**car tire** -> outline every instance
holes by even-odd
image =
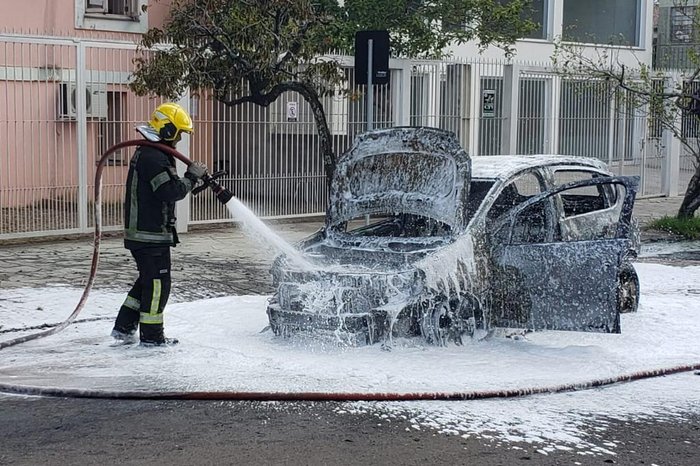
[[[448,341],[449,319],[449,304],[446,299],[441,299],[432,305],[427,307],[422,314],[419,321],[420,329],[420,333],[428,344],[439,346],[446,346]]]
[[[419,322],[420,326],[420,333],[428,344],[439,346],[447,346],[450,341],[461,346],[464,342],[465,336],[474,337],[476,329],[484,328],[483,314],[475,299],[462,296],[451,300],[446,298],[438,299],[436,303],[431,306],[427,306],[422,314]]]
[[[617,291],[617,304],[619,313],[625,313],[636,312],[638,308],[640,292],[639,281],[637,273],[631,263],[625,262],[622,266],[618,276]]]

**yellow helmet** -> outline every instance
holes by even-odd
[[[179,140],[182,132],[193,133],[193,124],[190,117],[183,107],[175,103],[163,103],[156,108],[153,113],[149,124],[158,134],[161,140],[169,142],[175,142]]]

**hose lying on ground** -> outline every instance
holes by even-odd
[[[0,384],[0,392],[15,394],[83,398],[133,399],[156,400],[238,400],[261,401],[407,401],[430,400],[471,400],[491,398],[510,398],[538,394],[577,391],[625,382],[696,370],[700,370],[700,363],[642,371],[578,383],[518,389],[459,392],[391,393],[375,393],[281,392],[207,391],[203,392],[181,391],[162,392],[154,391],[113,391],[27,386],[7,384]],[[101,235],[101,203],[102,171],[108,157],[117,150],[131,146],[153,146],[177,158],[188,165],[192,163],[186,156],[169,147],[144,140],[129,140],[113,146],[104,153],[98,163],[95,178],[95,202],[94,206],[95,226],[93,253],[90,272],[87,284],[76,307],[67,319],[49,330],[24,336],[0,343],[0,350],[22,343],[58,333],[74,322],[82,309],[92,288],[98,267]]]
[[[39,330],[49,328],[53,328],[59,326],[64,322],[59,322],[57,323],[45,323],[36,325],[17,328],[11,328],[5,329],[0,327],[0,334],[9,333],[15,333],[28,331],[33,330]],[[94,317],[90,318],[78,319],[73,320],[73,324],[90,322],[102,320],[113,320],[113,317]]]
[[[321,392],[262,392],[228,391],[122,391],[94,390],[0,384],[0,392],[24,395],[49,396],[79,398],[146,400],[202,400],[225,401],[334,401],[338,402],[359,401],[418,401],[431,400],[458,401],[497,398],[511,398],[539,394],[548,394],[577,391],[648,378],[700,369],[700,363],[693,365],[684,365],[667,368],[642,371],[584,382],[541,387],[533,387],[518,389],[490,390],[459,392],[390,393],[363,393],[353,392],[343,393]]]

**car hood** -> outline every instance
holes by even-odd
[[[365,215],[398,212],[426,216],[448,224],[455,230],[463,229],[465,220],[463,207],[466,203],[471,172],[471,160],[453,133],[433,128],[392,128],[365,133],[357,138],[352,147],[339,158],[332,184],[327,222],[331,226]]]

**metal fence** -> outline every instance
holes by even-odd
[[[136,96],[127,89],[136,49],[131,43],[0,34],[0,239],[91,231],[92,194],[95,163],[107,148],[122,140],[135,138],[134,126],[146,121],[159,100]],[[374,88],[374,128],[413,125],[440,127],[454,132],[471,155],[559,153],[596,157],[610,164],[615,172],[642,176],[642,195],[662,195],[661,171],[665,153],[658,134],[650,134],[645,115],[623,110],[615,101],[597,99],[579,80],[565,81],[548,71],[548,63],[508,63],[478,59],[466,61],[416,61],[391,59],[391,82]],[[177,148],[215,170],[227,170],[223,184],[262,218],[299,217],[323,213],[327,202],[325,174],[315,126],[309,107],[298,94],[289,91],[267,109],[250,104],[227,108],[205,93],[187,95],[179,101],[189,109],[195,122],[195,133]],[[349,91],[324,100],[335,152],[343,152],[367,126],[365,87],[355,85],[351,57],[343,57]],[[122,201],[130,150],[113,155],[103,175],[103,219],[106,229],[120,229],[123,213]],[[232,221],[228,212],[209,195],[191,197],[184,221],[191,224]],[[288,104],[298,108],[295,122],[287,116]],[[684,158],[679,165],[681,184],[688,167]]]
[[[189,147],[193,159],[202,158],[214,170],[226,170],[229,175],[222,180],[241,201],[263,218],[297,217],[322,213],[326,206],[326,178],[315,123],[309,106],[297,92],[286,92],[266,109],[249,103],[230,108],[213,100],[210,95],[196,95],[189,103],[195,121],[196,133],[202,135]],[[365,131],[366,107],[363,93],[350,93],[322,98],[335,151],[339,154],[350,146],[356,134]],[[190,220],[194,223],[218,222],[229,219],[228,212],[209,195],[192,199]],[[392,86],[375,86],[374,128],[393,126]],[[348,83],[354,83],[354,69],[346,68]],[[288,118],[287,109],[290,104],[297,109],[294,118]]]

